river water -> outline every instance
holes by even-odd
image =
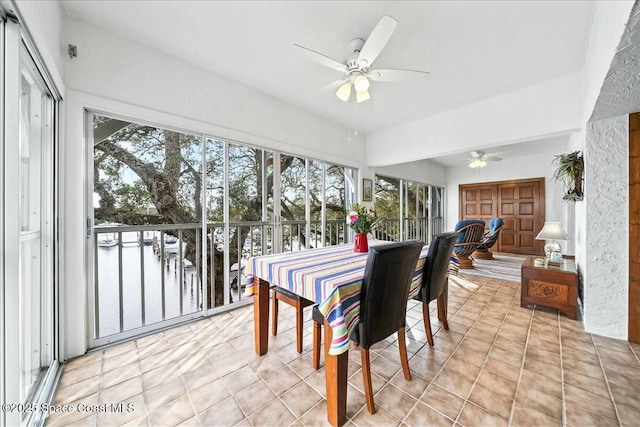
[[[144,325],[143,324],[141,258],[138,232],[122,232],[122,249],[123,331],[127,331],[165,320],[197,312],[202,310],[202,295],[196,270],[189,261],[184,260],[182,278],[180,278],[180,265],[182,261],[178,255],[178,243],[165,243],[165,260],[162,266],[159,256],[150,244],[142,247],[144,263]],[[98,332],[96,338],[101,338],[121,332],[120,326],[119,251],[116,243],[117,233],[100,232],[97,241],[103,245],[105,240],[113,240],[114,246],[98,246],[97,261],[96,265],[98,290]],[[230,299],[238,302],[243,291],[242,285],[238,290],[236,278],[238,267],[238,262],[231,264],[229,278],[232,284]],[[160,238],[160,232],[145,232],[145,238]],[[164,318],[163,315],[163,304],[162,277],[164,277]],[[241,268],[241,282],[245,264],[243,260]],[[182,310],[180,299],[182,294]],[[222,282],[215,285],[222,286]]]
[[[163,321],[162,304],[162,276],[164,276],[164,292],[165,320],[201,310],[202,296],[200,292],[199,279],[193,266],[184,267],[182,280],[180,276],[180,261],[176,254],[167,254],[169,262],[162,266],[151,245],[143,247],[144,265],[144,275],[145,325]],[[108,247],[98,247],[98,261],[96,267],[98,271],[99,315],[99,338],[120,332],[118,245]],[[123,233],[122,261],[123,297],[123,330],[130,330],[142,326],[142,291],[140,247],[137,243],[126,243],[136,241],[138,233]],[[180,294],[182,294],[182,313],[180,305]]]

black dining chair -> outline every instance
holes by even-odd
[[[442,322],[444,328],[448,330],[446,307],[446,295],[448,284],[448,269],[454,246],[459,234],[458,232],[449,232],[436,235],[434,235],[430,244],[428,254],[423,269],[423,274],[422,285],[418,294],[414,299],[422,302],[423,318],[428,344],[434,346],[429,314],[429,302],[438,299],[438,317]]]
[[[296,311],[296,348],[298,353],[302,353],[303,347],[303,310],[304,308],[315,304],[315,302],[304,298],[286,289],[274,285],[272,288],[272,334],[273,336],[277,335],[278,311],[278,302],[281,301],[286,303],[294,307]]]
[[[407,356],[405,330],[406,309],[411,282],[423,244],[419,240],[399,243],[392,243],[369,248],[360,297],[360,314],[359,321],[350,338],[360,346],[363,378],[367,406],[370,413],[375,413],[371,377],[369,348],[397,332],[398,344],[403,372],[406,380],[411,379]],[[312,317],[314,321],[314,333],[313,364],[315,369],[319,368],[321,327],[324,322],[324,317],[316,305],[312,310]]]

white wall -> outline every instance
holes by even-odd
[[[89,264],[91,260],[86,258],[85,217],[92,214],[90,199],[87,194],[91,181],[86,175],[87,156],[92,156],[92,147],[85,147],[83,132],[85,108],[107,113],[114,113],[151,123],[208,134],[364,169],[366,147],[362,138],[346,142],[348,130],[276,99],[263,93],[153,49],[75,20],[64,19],[64,42],[78,45],[78,57],[73,59],[65,58],[64,73],[67,87],[66,118],[67,129],[63,169],[65,176],[64,226],[66,243],[64,254],[65,273],[61,283],[66,287],[65,306],[74,308],[65,310],[66,358],[84,353],[87,345],[86,308],[88,303],[86,290]]]
[[[562,199],[564,193],[562,185],[553,179],[553,172],[554,168],[552,164],[553,156],[567,151],[567,146],[558,146],[556,151],[537,155],[511,158],[495,163],[490,162],[486,167],[473,169],[463,165],[446,169],[447,185],[447,206],[446,229],[453,230],[459,218],[459,185],[463,184],[489,182],[518,179],[538,178],[545,177],[545,220],[550,221],[560,221],[570,238],[570,242],[560,242],[565,253],[573,254],[573,231],[567,227],[566,210],[570,208]]]
[[[440,187],[446,187],[446,183],[445,168],[441,165],[428,160],[420,160],[422,161],[411,162],[375,168],[375,173],[381,175],[390,177],[399,178]]]
[[[586,260],[583,270],[584,294],[584,315],[586,331],[621,339],[627,339],[628,323],[628,231],[629,224],[628,205],[628,115],[594,122],[588,126],[585,153],[586,251]]]
[[[569,151],[582,150],[585,158],[585,200],[575,205],[575,224],[576,262],[583,286],[584,298],[584,322],[586,331],[626,339],[628,309],[626,295],[622,295],[620,287],[627,284],[628,270],[623,271],[618,264],[611,265],[609,256],[596,255],[594,237],[603,231],[608,235],[615,236],[626,232],[628,225],[618,224],[614,229],[614,222],[605,225],[591,222],[591,219],[606,216],[610,203],[605,203],[605,209],[592,202],[600,186],[592,180],[597,176],[607,181],[607,175],[599,172],[600,158],[590,156],[598,152],[598,148],[604,127],[616,123],[615,119],[610,123],[599,123],[592,129],[587,130],[587,122],[590,118],[626,26],[631,11],[634,5],[633,1],[621,2],[597,2],[595,6],[590,33],[589,42],[582,73],[584,99],[582,105],[582,123],[585,124],[580,132],[573,135]],[[619,207],[612,206],[614,217],[620,214]],[[607,271],[607,276],[603,282],[600,276]],[[590,139],[587,149],[587,131]],[[625,251],[622,255],[622,259],[628,256]],[[620,159],[620,164],[625,164],[626,160]],[[617,177],[620,170],[612,174]],[[620,240],[612,244],[621,244]]]
[[[567,76],[489,99],[454,110],[381,131],[367,136],[368,147],[367,162],[374,167],[410,161],[416,158],[428,158],[502,145],[566,134],[575,131],[581,127],[582,98],[582,78],[579,72]]]
[[[584,267],[586,264],[586,238],[587,228],[586,226],[587,204],[585,200],[571,205],[567,213],[568,221],[568,229],[573,231],[573,241],[575,249],[575,260],[581,283],[584,283]],[[582,130],[571,135],[569,139],[567,152],[581,151],[584,157],[586,134],[586,130]],[[573,221],[573,227],[569,226]]]

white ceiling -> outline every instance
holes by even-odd
[[[584,62],[593,7],[591,2],[567,1],[424,2],[412,1],[288,1],[235,1],[62,1],[63,10],[68,15],[153,47],[240,82],[326,118],[347,125],[353,105],[341,103],[332,92],[318,93],[317,89],[340,77],[340,73],[310,62],[291,47],[294,42],[341,61],[348,53],[348,42],[355,37],[366,38],[383,14],[390,15],[400,21],[397,29],[384,50],[374,63],[375,68],[404,68],[428,70],[433,75],[422,83],[373,83],[370,90],[373,101],[360,104],[356,114],[356,123],[361,133],[371,133],[581,70]]]
[[[566,150],[569,138],[567,134],[561,136],[551,137],[543,139],[535,140],[483,149],[486,154],[506,160],[512,159],[518,157],[528,156],[542,154],[560,155]],[[455,167],[469,164],[467,159],[471,157],[470,152],[465,152],[430,158],[429,160],[446,167]]]

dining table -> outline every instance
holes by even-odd
[[[245,273],[245,296],[253,296],[255,337],[255,350],[258,355],[265,355],[268,350],[268,331],[270,286],[279,286],[316,303],[325,320],[325,363],[327,414],[328,421],[335,427],[346,423],[347,381],[348,352],[350,344],[349,337],[358,323],[360,310],[360,295],[368,253],[354,252],[354,244],[343,244],[328,247],[267,255],[250,258]],[[418,295],[422,282],[423,267],[428,253],[428,246],[423,246],[412,279],[408,299]],[[390,242],[383,241],[370,241],[369,246],[374,247]]]

